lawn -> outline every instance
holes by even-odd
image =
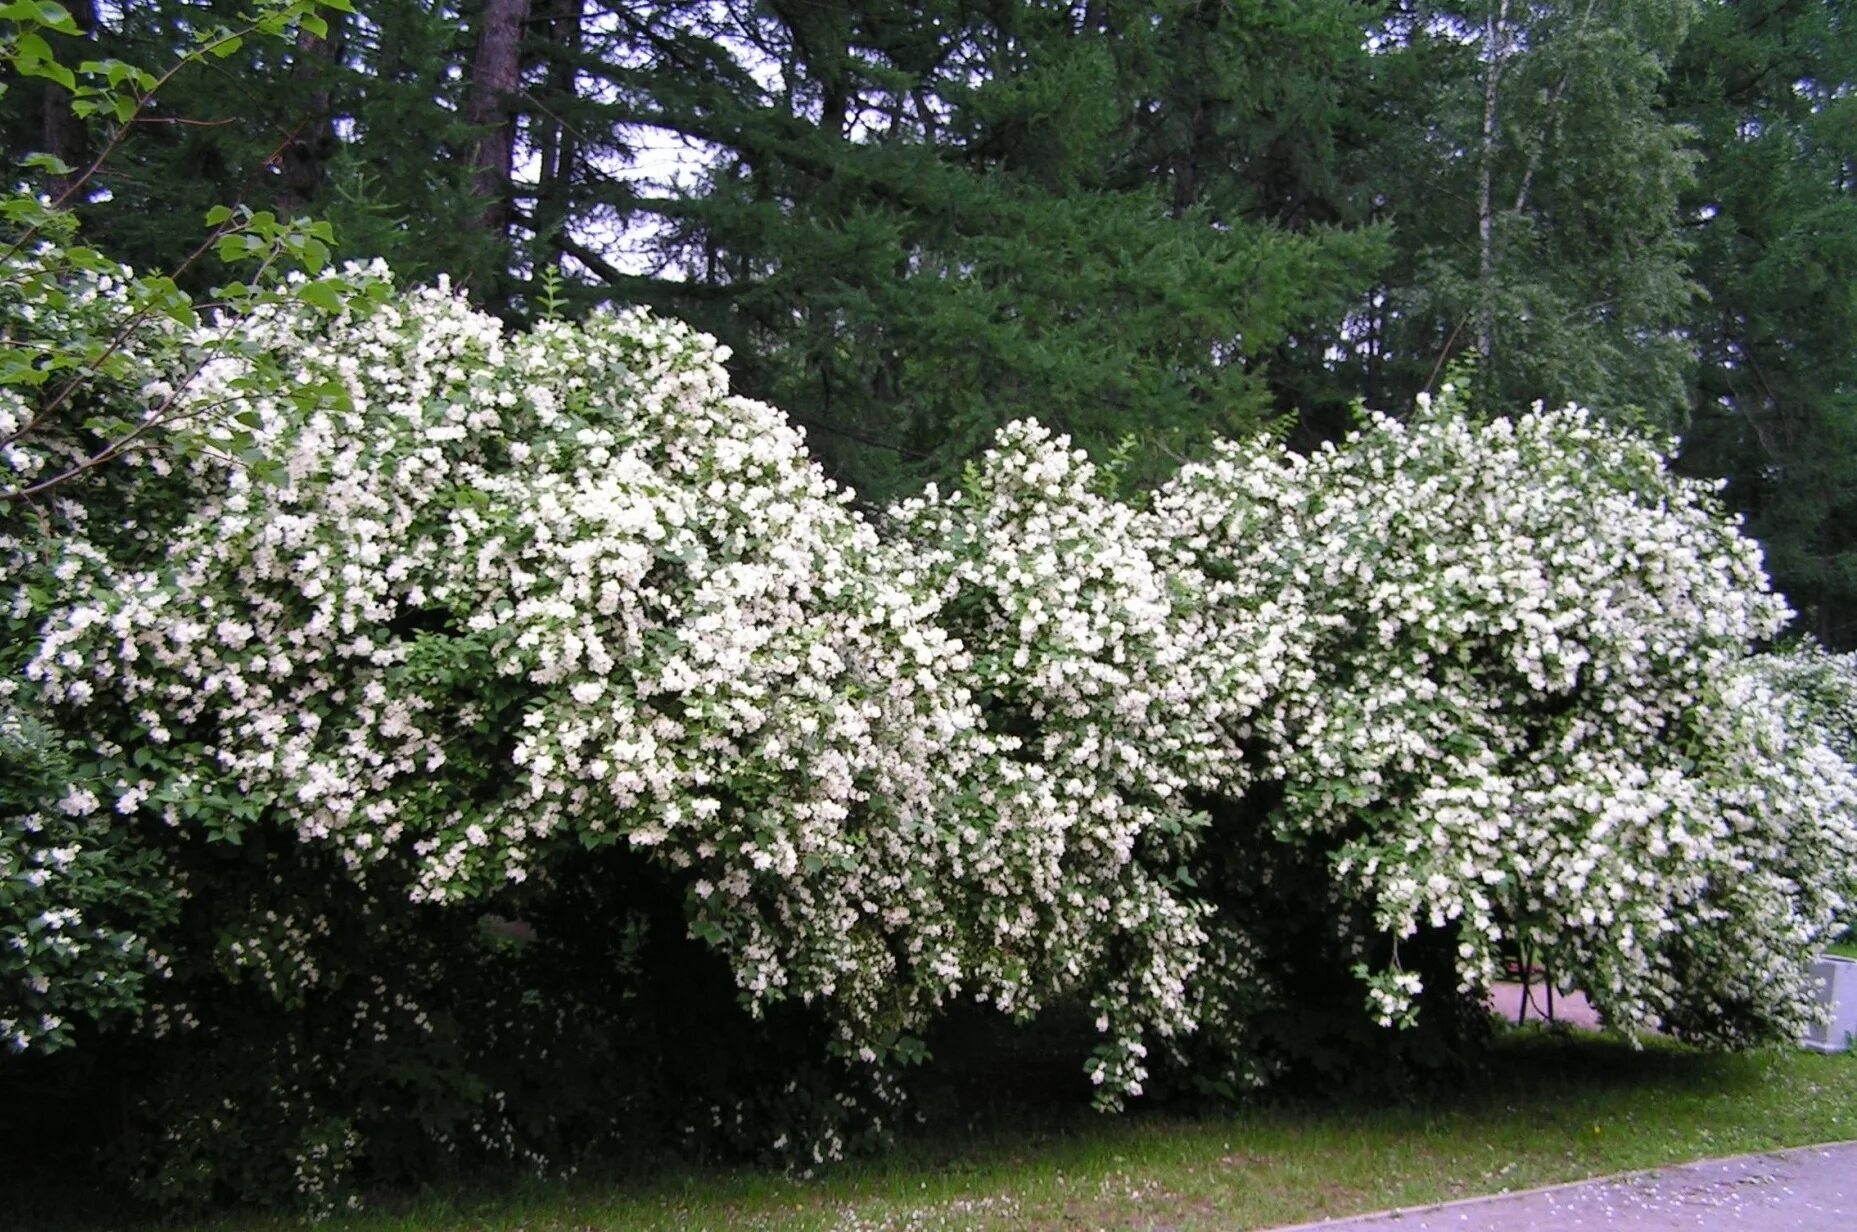
[[[903,1144],[880,1159],[846,1165],[808,1182],[750,1169],[663,1172],[653,1177],[588,1177],[500,1189],[430,1194],[334,1225],[364,1232],[609,1232],[660,1229],[856,1230],[1161,1228],[1233,1230],[1432,1202],[1698,1158],[1857,1137],[1857,1058],[1790,1050],[1712,1057],[1664,1044],[1637,1051],[1612,1039],[1550,1037],[1530,1029],[1500,1043],[1494,1077],[1450,1098],[1411,1105],[1363,1107],[1259,1106],[1204,1117],[1041,1114],[1007,1125],[996,1117],[969,1133],[942,1129]],[[191,1226],[198,1232],[269,1232],[299,1226],[284,1220],[238,1218]]]

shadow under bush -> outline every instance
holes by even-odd
[[[688,935],[681,895],[645,863],[611,849],[563,860],[522,893],[467,907],[412,906],[389,890],[378,897],[356,886],[324,852],[254,836],[241,848],[202,846],[188,855],[212,863],[213,893],[188,903],[174,973],[144,1021],[84,1039],[82,1047],[50,1055],[0,1059],[0,1085],[15,1110],[4,1129],[22,1187],[63,1186],[74,1177],[110,1177],[97,1196],[105,1208],[277,1203],[326,1211],[364,1190],[441,1183],[500,1169],[557,1175],[582,1164],[670,1150],[692,1160],[783,1160],[809,1167],[855,1146],[895,1098],[831,1057],[823,1019],[799,1004],[778,1004],[758,1021],[743,1010],[726,962]],[[309,921],[304,958],[317,972],[280,988],[227,962],[227,938],[263,920]]]

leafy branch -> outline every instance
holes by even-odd
[[[0,446],[23,478],[0,491],[0,505],[31,501],[146,444],[156,432],[202,413],[184,394],[212,362],[233,347],[240,317],[264,305],[293,299],[330,313],[340,313],[369,294],[369,279],[326,273],[334,234],[328,224],[222,204],[207,212],[205,238],[171,272],[133,276],[95,250],[76,243],[77,225],[68,205],[116,152],[134,125],[157,120],[147,114],[158,94],[185,68],[231,57],[251,35],[289,39],[299,30],[321,37],[328,27],[318,8],[352,13],[351,0],[262,0],[237,29],[221,26],[198,34],[193,45],[161,74],[114,59],[83,61],[74,69],[59,60],[48,37],[80,37],[82,32],[64,8],[51,0],[14,0],[0,7],[0,60],[22,75],[51,81],[71,94],[71,113],[82,119],[105,115],[115,122],[102,148],[80,173],[51,152],[32,155],[25,162],[64,185],[54,199],[18,187],[0,199],[0,224],[12,233],[0,260],[0,330],[12,345],[0,368],[0,390],[11,390],[34,408],[18,422],[0,424]],[[221,321],[156,405],[134,420],[93,419],[81,426],[101,440],[66,447],[66,462],[43,477],[17,447],[50,435],[76,398],[98,381],[127,371],[127,358],[151,344],[158,320],[184,331],[198,331],[204,310]],[[127,310],[121,319],[66,339],[41,336],[38,323],[56,316],[87,281],[99,290],[110,288]],[[227,265],[252,267],[247,279],[218,287],[212,303],[196,303],[177,280],[210,252]],[[158,117],[162,123],[185,123],[179,117]]]

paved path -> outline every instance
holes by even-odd
[[[1577,1229],[1604,1229],[1628,1232],[1852,1232],[1857,1228],[1857,1141],[1710,1161],[1511,1194],[1297,1226],[1307,1232],[1564,1232]]]
[[[1492,1011],[1509,1023],[1518,1023],[1518,1013],[1533,1023],[1543,1020],[1548,1002],[1545,988],[1538,982],[1531,986],[1526,1008],[1524,1012],[1522,985],[1511,982],[1499,982],[1491,988],[1488,1003]],[[1597,1030],[1601,1025],[1598,1015],[1581,991],[1556,993],[1553,999],[1555,1021],[1576,1029]]]

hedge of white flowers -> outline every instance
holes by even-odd
[[[1204,877],[1207,808],[1280,787],[1270,840],[1323,854],[1338,898],[1366,905],[1377,932],[1358,938],[1364,1012],[1389,1026],[1412,1019],[1422,988],[1398,948],[1421,934],[1450,936],[1461,996],[1476,996],[1514,954],[1587,991],[1611,1024],[1729,1045],[1791,1034],[1814,1013],[1805,960],[1852,898],[1857,782],[1817,713],[1785,701],[1755,650],[1786,623],[1757,555],[1703,486],[1671,477],[1658,445],[1567,410],[1475,425],[1444,405],[1299,458],[1263,442],[1228,447],[1140,502],[1117,498],[1084,456],[1035,424],[1012,425],[955,491],[931,490],[873,522],[823,477],[780,412],[729,394],[722,350],[690,329],[631,311],[511,333],[441,285],[331,317],[286,300],[241,321],[235,348],[167,329],[145,357],[141,400],[192,407],[120,468],[131,477],[104,527],[92,484],[11,508],[0,528],[0,584],[25,646],[0,739],[55,728],[72,754],[33,791],[14,784],[0,854],[0,1030],[16,1051],[69,1043],[68,1017],[149,1005],[175,896],[212,886],[162,884],[156,851],[165,832],[232,844],[261,829],[337,854],[344,876],[417,912],[476,911],[515,888],[546,895],[557,863],[589,848],[630,851],[682,895],[689,934],[725,958],[749,1013],[797,1000],[824,1014],[853,1065],[908,1059],[949,1004],[978,1001],[1025,1020],[1056,1003],[1087,1006],[1102,1040],[1086,1071],[1106,1105],[1143,1090],[1150,1048],[1196,1033],[1241,1039],[1230,987],[1269,988],[1239,926],[1215,913]],[[321,980],[313,922],[219,938],[221,967],[257,976],[285,1004]],[[99,887],[134,883],[147,935],[111,922]],[[4,459],[25,477],[47,466],[24,435]],[[102,881],[89,853],[134,850]],[[109,301],[107,279],[73,302]]]
[[[1567,409],[1472,425],[1447,407],[1423,407],[1410,425],[1378,416],[1342,446],[1287,460],[1250,448],[1187,468],[1155,501],[1162,536],[1213,579],[1212,602],[1241,622],[1270,600],[1292,612],[1294,668],[1258,711],[1270,773],[1287,785],[1276,833],[1332,851],[1334,874],[1396,942],[1428,928],[1454,931],[1461,990],[1486,987],[1515,948],[1564,986],[1584,988],[1610,1024],[1628,1031],[1663,1029],[1722,1044],[1794,1034],[1813,1013],[1805,966],[1852,887],[1854,779],[1819,725],[1798,721],[1764,684],[1749,648],[1780,633],[1789,612],[1765,584],[1756,546],[1720,515],[1707,486],[1671,476],[1656,445]],[[1399,966],[1396,947],[1391,965],[1364,973],[1379,1018],[1389,1025],[1411,1014],[1420,979]]]
[[[1827,745],[1847,761],[1857,761],[1857,654],[1833,654],[1809,643],[1785,650],[1760,654],[1753,659],[1748,669],[1783,696],[1796,713],[1795,722],[1802,722],[1820,733]]]
[[[219,409],[185,462],[198,498],[156,559],[122,570],[70,540],[91,571],[88,594],[53,613],[24,672],[38,702],[70,716],[99,747],[129,750],[123,774],[60,801],[63,813],[230,826],[261,818],[340,851],[356,877],[401,877],[415,903],[447,904],[528,879],[560,848],[620,844],[651,856],[687,888],[691,931],[727,954],[750,1009],[787,997],[821,1002],[841,1024],[845,1049],[868,1061],[901,1044],[951,995],[973,996],[1026,1016],[1053,994],[1096,1000],[1109,1041],[1095,1077],[1112,1091],[1139,1091],[1144,1034],[1191,1029],[1184,987],[1197,959],[1199,909],[1167,887],[1186,854],[1178,841],[1158,874],[1134,850],[1144,831],[1184,834],[1192,818],[1166,797],[1207,776],[1186,757],[1141,753],[1146,713],[1138,691],[1182,642],[1151,566],[1127,583],[1111,558],[1090,598],[1114,597],[1145,657],[1086,685],[1115,727],[1090,773],[1056,732],[1033,747],[987,720],[981,694],[1022,673],[1014,691],[1063,703],[1065,672],[1100,656],[999,666],[950,634],[966,563],[887,546],[806,458],[799,436],[770,408],[728,396],[721,352],[686,328],[629,312],[515,335],[442,289],[415,293],[323,330],[307,317],[276,311],[249,321],[245,347],[294,355],[298,382],[332,391],[320,405],[253,389],[238,357],[208,364],[186,395]],[[240,962],[312,977],[314,966],[289,933],[241,939]],[[1191,740],[1187,694],[1155,701]],[[1027,549],[973,541],[976,553]]]

